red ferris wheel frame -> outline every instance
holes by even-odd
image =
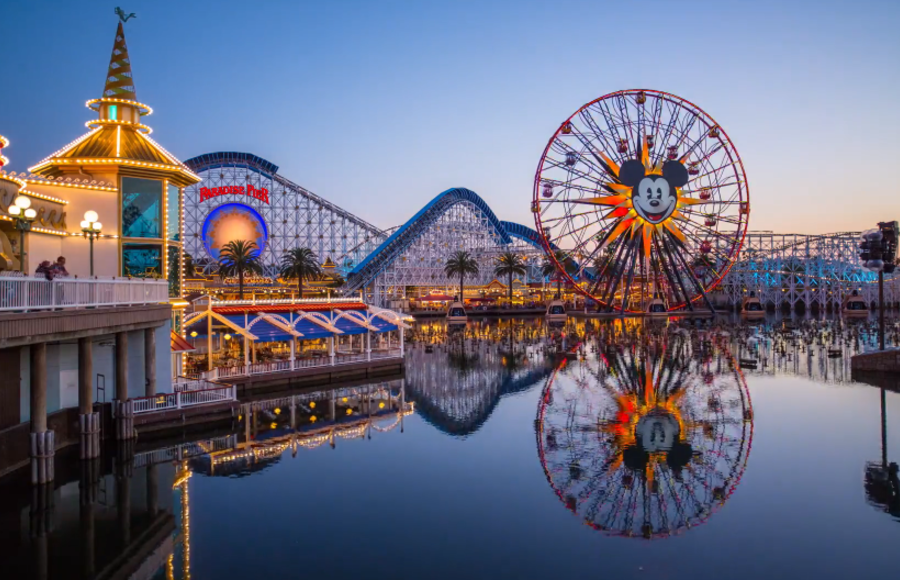
[[[535,218],[535,227],[547,256],[555,266],[558,273],[581,295],[611,309],[615,298],[615,291],[602,297],[581,286],[558,259],[555,251],[560,245],[554,243],[542,219],[543,212],[541,204],[546,202],[541,198],[545,181],[544,173],[548,165],[548,157],[554,144],[559,143],[562,135],[571,135],[575,120],[586,110],[590,116],[590,110],[593,106],[619,98],[632,98],[638,104],[643,106],[648,97],[670,105],[670,112],[677,110],[679,115],[683,110],[692,115],[691,126],[683,133],[678,135],[679,141],[684,141],[697,119],[706,126],[702,133],[721,141],[721,149],[728,163],[713,170],[718,171],[730,167],[735,179],[737,200],[726,202],[732,204],[736,203],[739,210],[734,234],[730,237],[716,232],[714,238],[717,243],[727,240],[728,246],[724,252],[717,247],[717,256],[722,262],[717,269],[711,268],[714,272],[711,281],[700,282],[682,257],[683,267],[676,263],[682,274],[686,272],[692,277],[698,291],[689,292],[682,286],[680,300],[670,300],[668,310],[673,311],[687,307],[693,310],[693,303],[705,297],[707,292],[719,284],[731,268],[743,245],[748,227],[750,204],[749,187],[743,162],[732,141],[723,128],[707,113],[694,103],[670,93],[646,89],[629,89],[606,94],[582,106],[562,122],[548,142],[543,152],[535,174],[532,203],[531,208]],[[619,170],[617,164],[613,162],[601,150],[595,155],[592,150],[593,157],[610,162],[615,171]],[[685,197],[678,200],[687,203],[727,203],[720,201],[703,202],[692,199],[692,194],[688,193]],[[699,138],[688,151],[680,155],[677,160],[683,165],[698,143]],[[638,312],[629,305],[626,306],[627,294],[624,294],[621,307],[623,312]],[[626,136],[632,129],[630,120],[621,129]],[[611,181],[618,181],[617,176],[604,165]],[[677,119],[670,119],[669,132],[667,138],[672,136],[671,131]],[[645,135],[643,145],[645,159],[648,141]],[[642,123],[638,131],[646,135],[645,128]],[[657,151],[670,147],[665,142]],[[557,161],[549,167],[561,167]],[[613,127],[606,118],[608,128],[612,131]],[[717,185],[708,189],[717,189],[722,186]],[[702,163],[705,158],[691,163]],[[620,156],[615,160],[620,162],[624,159]],[[697,240],[696,232],[690,236]],[[616,125],[616,136],[620,127]],[[583,145],[593,145],[592,141]],[[678,297],[677,289],[673,292]],[[656,120],[661,123],[662,117]],[[711,251],[704,247],[703,251]],[[620,145],[619,153],[623,152]],[[635,144],[638,149],[641,144]],[[652,141],[649,146],[653,147]]]

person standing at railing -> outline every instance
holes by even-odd
[[[65,266],[66,260],[64,256],[59,256],[56,261],[52,266],[54,273],[54,277],[68,277],[69,274]]]
[[[54,278],[68,278],[69,274],[65,266],[66,260],[64,256],[59,256],[56,261],[52,266]],[[64,284],[59,286],[56,296],[56,304],[67,304],[67,299],[71,296],[67,296],[67,291]]]
[[[55,275],[53,264],[52,265],[50,261],[46,260],[39,264],[35,272],[35,276],[43,275],[48,281],[52,281]]]

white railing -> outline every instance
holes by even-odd
[[[177,393],[166,393],[162,394],[132,399],[134,407],[134,414],[140,414],[149,412],[170,410],[176,408],[176,403]]]
[[[262,374],[283,372],[311,368],[339,366],[377,359],[402,358],[401,350],[397,348],[374,350],[370,353],[337,354],[333,357],[297,358],[293,362],[289,359],[253,364],[246,366],[218,367],[200,374],[203,380],[211,381]]]
[[[395,358],[400,356],[400,348],[395,349],[384,349],[372,350],[371,355],[371,359]]]
[[[213,389],[225,386],[219,383],[200,378],[177,377],[176,381],[173,385],[173,391],[178,392],[202,390]]]
[[[231,385],[214,388],[191,391],[181,391],[131,399],[134,405],[134,414],[139,414],[182,409],[182,408],[237,400],[236,393],[236,387]]]
[[[0,277],[0,311],[25,311],[48,310],[159,303],[168,301],[168,282],[164,280],[116,278],[110,279],[92,279],[58,278],[51,281],[41,278],[17,277]]]
[[[236,387],[232,385],[223,387],[194,391],[186,391],[177,394],[179,408],[191,407],[200,405],[217,403],[236,400]]]

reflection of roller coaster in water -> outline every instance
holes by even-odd
[[[442,432],[456,436],[467,436],[479,430],[487,421],[503,397],[523,392],[544,380],[552,371],[552,355],[561,343],[559,333],[548,332],[541,319],[506,321],[480,321],[449,331],[443,322],[416,326],[417,341],[407,349],[406,368],[406,382],[410,399],[416,402],[418,415]]]
[[[745,469],[752,438],[752,408],[745,380],[727,349],[715,356],[712,348],[694,348],[679,336],[657,336],[623,349],[611,347],[602,352],[579,344],[569,359],[561,362],[546,384],[537,410],[536,427],[538,453],[549,483],[566,507],[594,528],[613,535],[650,538],[674,535],[706,521],[732,495]]]

